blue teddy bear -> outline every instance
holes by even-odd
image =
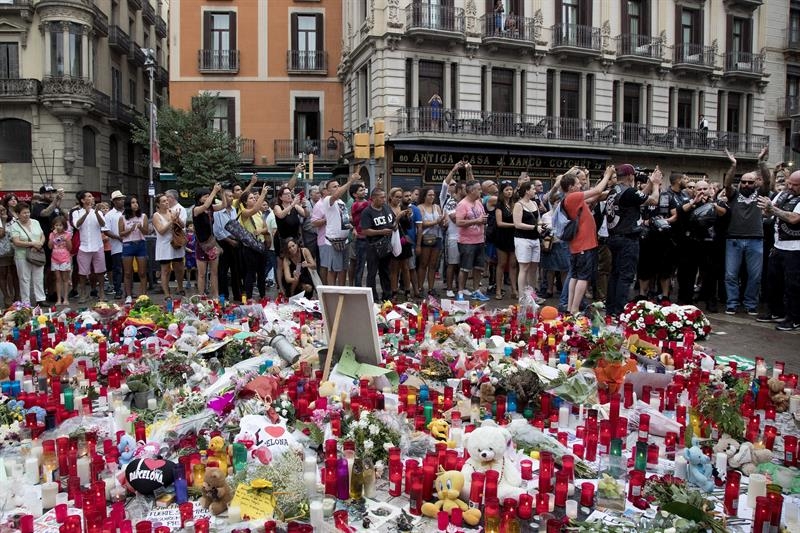
[[[715,486],[712,476],[713,471],[711,464],[711,459],[703,453],[702,449],[698,446],[693,446],[690,448],[685,449],[684,455],[687,460],[687,481],[692,484],[695,485],[705,492],[712,492]]]

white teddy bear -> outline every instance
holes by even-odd
[[[472,473],[494,470],[500,474],[498,485],[497,496],[501,502],[506,498],[512,498],[517,499],[521,494],[526,493],[520,471],[519,466],[516,461],[511,433],[506,429],[499,426],[490,420],[485,420],[481,426],[465,436],[465,447],[471,455],[461,469],[465,482],[461,492],[461,497],[464,501],[468,501],[470,492]]]

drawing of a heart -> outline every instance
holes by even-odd
[[[282,436],[286,431],[284,427],[278,426],[268,426],[264,428],[265,432],[274,438]]]
[[[152,459],[145,459],[143,462],[149,470],[157,470],[162,467],[166,464],[166,460]]]

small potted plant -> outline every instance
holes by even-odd
[[[134,408],[141,409],[146,409],[148,406],[148,399],[154,396],[154,385],[151,374],[149,370],[142,372],[135,372],[130,374],[126,380],[127,387],[132,394],[133,399],[132,403]]]

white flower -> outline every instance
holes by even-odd
[[[374,446],[374,444],[371,440],[367,439],[363,441],[363,444],[364,450],[367,451],[371,450]]]
[[[370,434],[373,435],[377,435],[380,431],[380,427],[379,429],[378,425],[373,423],[374,424],[370,424],[368,429]]]

